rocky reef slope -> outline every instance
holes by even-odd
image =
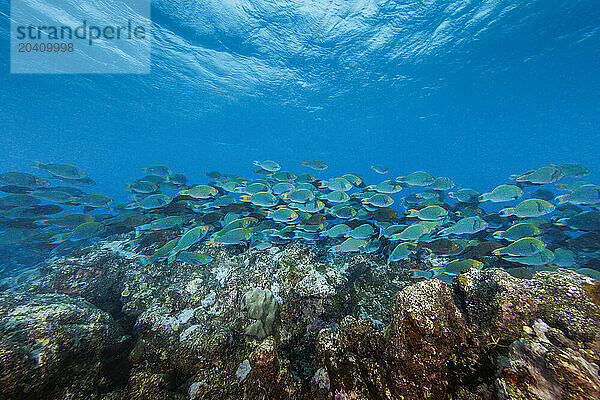
[[[262,251],[206,244],[200,250],[214,258],[210,264],[199,268],[182,263],[140,265],[135,255],[123,250],[124,239],[113,237],[66,258],[56,258],[38,272],[24,275],[0,294],[0,399],[320,399],[600,399],[600,283],[568,270],[538,273],[530,279],[520,279],[501,269],[473,270],[458,275],[450,286],[436,279],[418,282],[409,278],[408,269],[422,267],[414,260],[389,265],[374,255],[329,256],[311,248],[294,245]]]

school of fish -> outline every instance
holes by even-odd
[[[410,258],[429,259],[428,269],[410,269],[413,278],[451,280],[464,269],[489,267],[526,268],[534,271],[569,268],[600,281],[600,271],[594,267],[600,257],[600,186],[583,179],[591,174],[587,168],[578,164],[550,165],[512,176],[504,183],[483,194],[469,188],[457,188],[451,179],[419,171],[367,185],[360,173],[348,173],[338,177],[326,178],[283,170],[275,160],[253,161],[257,169],[252,179],[211,170],[206,172],[208,183],[190,184],[186,176],[159,164],[142,169],[145,175],[126,185],[130,201],[116,205],[109,196],[83,191],[96,184],[80,167],[63,163],[33,163],[32,167],[41,173],[0,172],[0,245],[25,245],[33,251],[51,254],[63,254],[113,234],[131,234],[128,246],[137,251],[143,243],[162,240],[161,231],[178,232],[178,236],[162,244],[150,254],[138,254],[141,264],[181,262],[197,267],[211,263],[211,257],[191,250],[197,243],[236,245],[262,250],[295,242],[326,248],[329,253],[363,252],[381,254],[389,265]],[[322,160],[303,161],[302,166],[322,174],[329,166]],[[387,175],[391,170],[381,164],[370,167],[378,174]]]

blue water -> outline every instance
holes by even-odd
[[[197,2],[156,1],[152,3],[153,34],[151,75],[9,75],[7,2],[1,2],[0,53],[1,171],[29,171],[30,161],[69,162],[80,166],[99,183],[91,192],[111,194],[116,200],[125,200],[124,184],[141,175],[141,168],[160,162],[188,175],[191,181],[205,181],[204,169],[248,175],[255,159],[275,159],[286,169],[302,171],[301,161],[317,158],[329,163],[328,176],[354,171],[363,173],[369,182],[378,178],[368,167],[376,162],[390,166],[390,178],[420,169],[453,178],[459,186],[485,191],[505,181],[509,175],[553,163],[576,162],[588,166],[595,177],[600,171],[600,10],[596,1],[430,1],[426,2],[362,1],[225,1]]]

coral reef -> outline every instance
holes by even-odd
[[[528,279],[518,278],[500,269],[471,270],[458,275],[450,285],[436,279],[418,282],[410,279],[408,269],[420,267],[414,259],[388,265],[374,254],[324,256],[317,248],[293,245],[261,251],[215,244],[199,244],[191,249],[213,256],[211,264],[195,267],[178,261],[142,265],[132,253],[122,250],[127,237],[114,236],[65,258],[53,259],[37,273],[21,278],[18,285],[0,292],[0,399],[392,399],[600,399],[600,312],[596,282],[569,270],[531,274]],[[149,248],[160,247],[170,236],[164,235]]]
[[[128,369],[126,352],[130,339],[110,315],[82,299],[62,294],[30,294],[0,293],[0,399],[91,398],[99,391],[107,393],[127,383]]]

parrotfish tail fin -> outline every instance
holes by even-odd
[[[431,278],[434,278],[440,275],[444,272],[444,268],[440,266],[438,267],[433,267],[426,270],[432,274]]]
[[[48,242],[51,244],[58,244],[63,242],[67,240],[67,238],[68,234],[58,234],[51,237],[50,237]]]
[[[48,225],[50,220],[48,219],[44,219],[40,220],[37,220],[36,223],[39,224],[44,225]]]
[[[133,237],[135,238],[129,240],[122,244],[125,246],[125,245],[129,245],[135,242],[139,237],[135,236],[137,237]]]
[[[404,216],[408,217],[416,217],[418,212],[419,211],[414,209],[410,209],[406,211],[409,213]]]
[[[479,202],[483,202],[488,201],[491,194],[492,193],[484,193],[479,196]]]
[[[504,253],[502,252],[503,248],[499,248],[492,251],[493,256],[494,255],[503,255]]]
[[[42,163],[37,161],[33,161],[32,163],[32,167],[36,169],[40,169],[43,170],[46,165]]]
[[[243,201],[249,201],[250,196],[246,195],[242,195],[241,197],[240,195],[240,200]]]
[[[502,239],[502,235],[503,235],[505,231],[497,231],[493,233],[493,237],[496,239]]]
[[[556,200],[558,204],[564,204],[568,202],[570,194],[565,194],[563,195],[562,195],[555,197],[555,202]]]
[[[553,222],[555,226],[556,225],[561,226],[566,226],[567,224],[568,218],[562,218]]]
[[[450,234],[450,227],[443,229],[438,232],[438,235],[442,236],[446,236],[446,235]]]
[[[437,277],[443,273],[445,271],[443,267],[434,267],[436,268],[432,268],[429,270],[432,274],[431,278],[433,278]]]
[[[508,208],[502,209],[499,213],[500,216],[505,217],[515,215],[515,208],[510,207]]]
[[[513,174],[511,175],[510,175],[509,179],[512,180],[516,180],[522,176],[521,174]]]
[[[174,253],[171,253],[167,258],[167,262],[170,263],[174,261],[177,256],[178,252]]]
[[[141,255],[138,259],[143,267],[145,267],[150,264],[148,257],[142,256]]]

